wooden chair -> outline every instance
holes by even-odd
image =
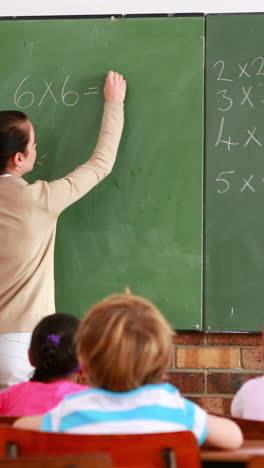
[[[13,459],[7,458],[0,458],[0,468],[69,468],[112,468],[112,461],[110,456],[106,454],[102,453],[97,454],[79,455],[57,455],[49,456],[29,457],[25,457]]]
[[[247,464],[247,468],[263,468],[264,466],[264,457],[262,456],[258,456],[260,457],[255,457],[250,460]]]
[[[22,416],[8,416],[0,415],[0,425],[12,425],[16,420],[17,419],[21,417]]]
[[[159,468],[163,467],[186,468],[200,468],[200,461],[199,450],[196,439],[193,433],[188,431],[171,433],[120,435],[82,435],[58,433],[50,433],[19,429],[7,426],[0,426],[0,457],[5,456],[12,457],[59,454],[77,454],[93,452],[101,452],[108,453],[112,458],[113,466],[116,468],[122,467],[131,468]]]

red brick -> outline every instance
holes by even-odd
[[[200,406],[207,411],[213,413],[228,415],[230,415],[230,408],[232,400],[232,398],[211,397],[209,396],[203,396],[201,397],[188,397],[188,399],[192,400],[192,401]]]
[[[177,345],[201,345],[205,344],[205,340],[206,338],[205,333],[199,332],[178,332],[174,335],[173,339],[173,343]]]
[[[216,372],[208,372],[208,393],[235,394],[244,382],[252,378],[258,377],[255,373],[241,373],[235,372],[231,373],[227,372],[220,373]]]
[[[242,364],[245,369],[264,369],[264,365],[263,352],[262,348],[255,348],[257,349],[251,348],[247,348],[249,349],[242,349]]]
[[[174,371],[176,372],[167,372],[167,379],[171,384],[176,386],[180,391],[182,393],[205,393],[205,374],[201,372],[192,373],[188,372],[180,372]]]
[[[226,346],[224,345],[231,346],[262,346],[262,334],[255,334],[233,333],[221,334],[207,333],[207,344],[209,345]]]
[[[176,360],[176,368],[194,368],[204,369],[211,368],[239,368],[239,349],[237,348],[193,348],[189,348],[177,347]]]

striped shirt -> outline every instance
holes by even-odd
[[[146,385],[131,391],[119,393],[115,393],[100,389],[88,389],[66,397],[52,410],[42,417],[41,431],[83,434],[132,434],[166,432],[172,432],[188,430],[192,431],[200,445],[204,442],[207,432],[207,415],[205,411],[192,402],[182,397],[177,388],[168,383]]]

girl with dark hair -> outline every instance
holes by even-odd
[[[0,392],[0,414],[5,415],[27,415],[42,414],[54,407],[67,395],[78,392],[88,388],[77,383],[80,373],[75,348],[74,340],[75,334],[79,325],[79,320],[72,315],[59,313],[44,317],[33,331],[30,347],[28,351],[29,359],[35,370],[30,381],[17,384],[12,386],[4,392]]]
[[[40,319],[55,312],[54,295],[54,249],[57,219],[61,212],[82,197],[111,172],[116,156],[123,126],[123,103],[126,92],[126,83],[122,76],[112,71],[107,74],[104,90],[104,111],[100,133],[96,147],[90,159],[63,178],[50,182],[39,180],[29,185],[22,177],[33,169],[36,158],[36,140],[33,126],[24,113],[16,111],[0,111],[0,267],[0,390],[6,389],[10,385],[27,380],[32,370],[27,360],[27,351],[33,329]]]

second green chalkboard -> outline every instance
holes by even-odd
[[[263,42],[264,14],[247,14],[243,15],[215,15],[207,17],[206,58],[207,68],[206,147],[206,330],[233,331],[260,331],[264,323],[263,316],[264,290],[263,284],[264,272],[264,228],[263,217],[264,179],[264,64]]]

